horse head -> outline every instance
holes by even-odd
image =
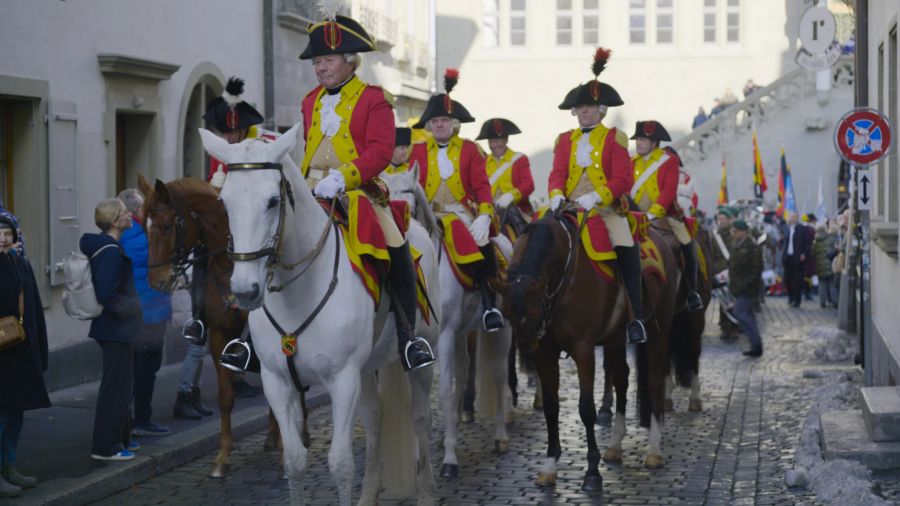
[[[266,143],[256,139],[247,139],[237,144],[232,144],[204,129],[199,130],[205,149],[228,166],[228,173],[220,193],[228,218],[230,236],[229,255],[235,261],[230,286],[239,306],[245,309],[255,309],[261,306],[271,268],[277,263],[284,232],[287,207],[294,207],[293,183],[299,175],[295,165],[286,156],[296,143],[301,128],[299,123],[272,143]]]
[[[512,325],[513,333],[521,348],[527,352],[534,351],[552,315],[548,314],[549,307],[562,292],[561,288],[568,268],[569,252],[573,245],[566,246],[565,231],[560,223],[554,218],[549,216],[529,225],[515,243],[512,258],[506,281],[496,280],[490,284],[503,298],[503,312]]]

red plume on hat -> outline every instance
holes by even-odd
[[[445,90],[444,105],[447,112],[452,113],[453,103],[449,96],[450,93],[459,81],[459,70],[454,68],[446,68],[444,75],[444,88]]]
[[[606,48],[598,47],[595,52],[592,65],[592,72],[597,80],[600,73],[604,70],[607,63],[611,55],[612,51]]]

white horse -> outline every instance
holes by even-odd
[[[467,337],[470,332],[478,330],[477,342],[476,381],[478,386],[477,405],[481,414],[488,417],[493,416],[495,421],[495,453],[505,453],[510,446],[506,429],[507,417],[511,402],[507,383],[508,357],[511,341],[511,329],[508,322],[502,330],[492,333],[485,332],[482,327],[481,297],[477,291],[466,292],[454,274],[447,254],[443,252],[435,218],[419,183],[418,166],[413,169],[400,174],[382,176],[387,182],[393,198],[406,200],[410,204],[411,214],[421,221],[430,232],[439,256],[442,312],[443,316],[438,344],[438,355],[440,367],[439,388],[439,402],[445,418],[444,455],[440,475],[445,478],[456,478],[459,472],[459,463],[456,453],[457,429],[470,359],[467,347]],[[513,244],[504,236],[492,238],[507,258],[511,257]]]
[[[331,398],[333,432],[328,461],[341,505],[351,505],[354,464],[352,452],[353,427],[358,405],[366,436],[365,472],[359,504],[375,505],[383,481],[388,492],[418,490],[419,503],[433,503],[434,479],[431,471],[428,445],[431,426],[429,394],[433,373],[430,367],[404,374],[400,368],[393,318],[387,318],[389,303],[386,290],[377,308],[352,267],[340,233],[313,197],[296,164],[287,155],[303,130],[299,123],[271,144],[251,139],[232,145],[203,129],[199,130],[206,150],[231,166],[220,195],[228,214],[235,263],[230,286],[241,307],[251,310],[248,321],[262,368],[261,374],[265,395],[279,423],[284,449],[284,465],[292,504],[304,503],[303,481],[308,465],[307,450],[301,439],[301,404],[287,363],[292,360],[302,385],[323,384]],[[412,244],[423,253],[421,264],[426,275],[430,297],[435,301],[440,293],[436,254],[423,227],[413,225],[407,234]],[[435,344],[441,317],[439,311],[427,326],[419,314],[415,323],[416,333]],[[282,350],[282,335],[306,325],[296,338],[296,352],[288,360]],[[383,407],[379,400],[392,401],[411,396],[412,408],[400,406]],[[399,478],[391,475],[405,469],[410,473]],[[410,443],[402,445],[404,430]]]

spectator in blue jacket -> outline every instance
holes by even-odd
[[[142,325],[142,316],[140,303],[135,287],[131,261],[126,255],[118,241],[124,231],[132,226],[131,218],[123,203],[117,199],[108,199],[100,202],[95,209],[95,222],[102,233],[85,233],[80,240],[80,249],[90,260],[91,277],[97,301],[103,308],[102,313],[91,321],[89,336],[96,340],[102,351],[103,368],[96,406],[91,457],[97,460],[130,460],[134,458],[131,441],[129,408],[132,396],[133,370],[132,344]]]
[[[164,340],[172,311],[170,294],[151,289],[148,280],[148,239],[142,224],[143,195],[136,189],[125,189],[118,196],[130,214],[131,226],[123,232],[119,241],[127,257],[131,260],[135,286],[139,297],[143,316],[143,326],[137,335],[133,345],[134,386],[134,419],[131,432],[132,436],[158,436],[168,434],[171,430],[152,421],[152,400],[156,377],[162,362]]]

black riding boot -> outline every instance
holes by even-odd
[[[505,326],[502,313],[496,307],[496,295],[489,285],[487,280],[498,277],[498,272],[497,261],[493,244],[489,243],[479,248],[485,259],[477,264],[475,268],[475,282],[481,292],[482,298],[483,310],[482,321],[485,331],[490,332],[495,332],[500,330]]]
[[[626,335],[628,343],[635,344],[646,343],[647,337],[644,321],[641,296],[642,288],[640,253],[640,246],[636,244],[632,247],[614,247],[617,257],[617,263],[633,313],[633,319],[626,324]]]
[[[417,304],[416,273],[415,268],[408,244],[396,248],[388,247],[391,262],[388,274],[389,293],[393,295],[392,302],[397,332],[398,348],[402,365],[405,371],[411,371],[431,365],[435,362],[430,346],[424,338],[414,336],[414,327],[416,319]],[[394,301],[402,307],[393,306]]]
[[[687,298],[687,305],[690,312],[699,311],[703,309],[703,302],[697,290],[697,283],[698,263],[694,241],[681,247],[685,263],[685,275],[687,280],[689,291]]]
[[[220,364],[224,367],[235,372],[242,372],[246,371],[256,373],[260,373],[260,363],[253,349],[252,337],[249,333],[246,341],[235,339],[226,344],[220,357]]]

